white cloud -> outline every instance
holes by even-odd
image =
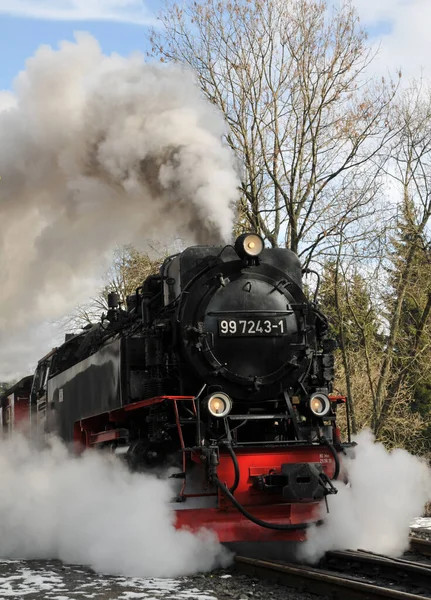
[[[378,28],[383,27],[389,32],[379,36],[380,46],[379,56],[376,65],[379,71],[383,73],[389,69],[393,71],[401,68],[404,78],[418,77],[422,74],[431,79],[431,38],[429,31],[431,20],[431,0],[353,0],[362,22],[367,27]]]
[[[399,6],[403,4],[403,0],[355,0],[354,4],[357,8],[360,14],[361,18],[364,22],[373,23],[391,18],[395,10],[398,10]]]
[[[142,0],[0,0],[0,14],[6,14],[17,17],[51,20],[74,20],[81,21],[98,20],[134,23],[142,25],[154,24],[156,18]]]

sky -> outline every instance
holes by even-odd
[[[162,3],[156,0],[84,0],[0,0],[0,55],[1,59],[0,80],[0,90],[11,89],[14,77],[24,68],[26,59],[33,55],[39,46],[45,44],[57,47],[61,40],[73,40],[75,31],[88,31],[98,39],[104,53],[115,52],[126,55],[136,51],[145,52],[146,46],[145,33],[150,25],[156,22],[156,12]]]
[[[73,40],[74,31],[89,31],[98,39],[105,53],[116,52],[127,55],[137,50],[145,52],[148,25],[154,24],[157,11],[164,4],[163,0],[0,0],[0,54],[1,58],[0,81],[0,90],[11,90],[14,77],[24,68],[26,59],[31,56],[40,45],[47,44],[56,47],[60,40]],[[362,22],[369,32],[370,40],[380,48],[376,68],[383,73],[401,68],[405,77],[419,76],[422,68],[425,74],[431,75],[431,37],[428,32],[431,19],[431,0],[353,0]]]
[[[431,37],[429,33],[431,18],[431,0],[354,0],[353,3],[357,9],[361,20],[369,33],[369,39],[379,47],[377,69],[383,73],[387,70],[393,71],[400,68],[405,79],[422,76],[431,77]]]
[[[123,55],[128,55],[137,51],[146,52],[148,26],[156,24],[156,13],[164,4],[164,0],[0,0],[0,109],[8,105],[11,99],[5,91],[12,90],[14,78],[25,68],[26,59],[32,56],[41,45],[49,45],[56,48],[61,40],[73,41],[75,31],[86,31],[93,35],[99,42],[104,53],[109,54],[113,52]],[[431,36],[428,31],[431,20],[431,0],[353,0],[362,22],[369,34],[369,40],[378,50],[378,58],[373,64],[377,72],[383,76],[401,69],[405,83],[410,77],[424,75],[431,78]],[[35,330],[33,339],[15,340],[16,348],[22,343],[22,350],[31,348],[35,339],[39,348],[50,349],[54,324],[46,324],[41,330]],[[343,0],[331,0],[337,4]]]

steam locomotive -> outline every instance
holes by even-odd
[[[100,323],[88,327],[82,333],[66,336],[66,342],[39,360],[28,399],[31,426],[42,432],[56,432],[65,442],[74,443],[76,447],[106,449],[120,455],[132,469],[166,474],[171,478],[177,527],[211,528],[222,542],[264,542],[304,540],[307,526],[318,519],[321,503],[336,490],[332,482],[340,473],[339,453],[344,451],[336,421],[337,407],[347,399],[333,394],[334,364],[334,343],[327,336],[328,322],[315,303],[308,300],[302,288],[303,273],[297,255],[285,248],[266,249],[261,236],[249,232],[238,237],[234,246],[193,246],[163,261],[159,274],[148,277],[122,307],[116,294],[109,294],[109,308]]]

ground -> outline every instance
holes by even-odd
[[[182,578],[177,580],[167,579],[135,579],[120,577],[109,577],[97,575],[90,570],[78,566],[64,565],[58,561],[0,561],[0,599],[23,598],[27,600],[39,600],[43,599],[60,600],[85,599],[105,600],[156,599],[164,600],[181,599],[212,600],[216,597],[201,593],[198,589],[193,587],[192,582]]]
[[[106,600],[309,600],[315,597],[281,587],[269,582],[265,583],[234,572],[230,570],[173,579],[111,577],[96,574],[83,566],[65,565],[59,561],[49,560],[0,560],[0,600],[79,600],[83,599]],[[422,537],[431,537],[431,518],[417,518],[412,524],[413,533]]]
[[[316,600],[316,597],[309,594],[287,589],[270,581],[261,581],[229,570],[172,579],[138,579],[98,575],[88,569],[79,566],[65,565],[58,561],[0,561],[0,600],[85,600],[89,599],[100,600]]]
[[[411,524],[411,529],[413,533],[416,533],[420,531],[423,531],[424,533],[429,532],[431,533],[431,517],[417,517]]]

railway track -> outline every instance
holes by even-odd
[[[276,580],[296,589],[341,600],[378,600],[383,599],[406,600],[431,600],[431,566],[402,559],[394,559],[361,551],[329,552],[319,567],[261,560],[242,557],[236,557],[236,566],[239,571],[262,578]]]
[[[421,593],[425,591],[427,596],[431,598],[431,565],[419,563],[401,558],[394,558],[361,550],[355,551],[344,551],[328,552],[318,566],[343,573],[347,573],[373,580],[378,579],[390,586],[394,586]]]

